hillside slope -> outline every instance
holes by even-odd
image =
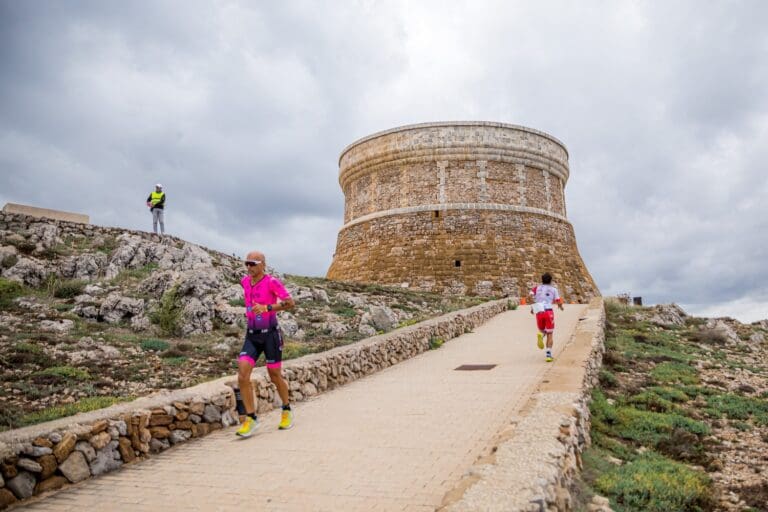
[[[234,360],[242,344],[244,310],[239,280],[245,273],[240,259],[171,237],[159,238],[148,233],[37,219],[18,215],[0,214],[0,428],[16,427],[95,408],[162,389],[180,388],[235,372]],[[280,322],[286,337],[285,359],[348,343],[453,310],[477,304],[483,299],[416,293],[401,289],[334,282],[321,279],[271,273],[281,278],[297,302],[295,311],[280,313]]]

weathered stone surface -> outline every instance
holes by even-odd
[[[108,421],[106,419],[102,420],[99,420],[92,425],[91,429],[91,433],[95,435],[100,433],[106,430],[109,425]]]
[[[90,463],[90,470],[93,476],[97,476],[116,469],[122,465],[122,461],[116,458],[117,452],[109,446],[97,451],[96,459]]]
[[[216,422],[221,420],[221,413],[217,407],[212,405],[206,405],[203,414],[204,419],[207,423],[211,423]]]
[[[6,487],[13,492],[16,497],[20,499],[24,499],[33,495],[36,483],[36,479],[32,473],[25,471],[20,471],[17,476],[13,478],[6,483]]]
[[[84,455],[79,451],[73,451],[70,455],[59,467],[60,472],[71,482],[74,483],[81,481],[90,477],[90,470]]]
[[[172,423],[174,418],[171,415],[163,413],[164,414],[154,414],[150,417],[149,426],[159,426],[168,425]]]
[[[339,232],[334,259],[326,277],[330,279],[396,285],[425,291],[462,294],[525,296],[527,289],[539,280],[530,265],[550,270],[566,300],[586,301],[600,293],[579,255],[573,229],[566,217],[564,189],[569,175],[567,150],[559,141],[538,131],[509,125],[477,122],[473,123],[433,123],[399,128],[368,137],[348,147],[340,159],[339,181],[345,197],[344,225]]]
[[[43,468],[39,463],[30,459],[25,458],[21,458],[17,463],[17,468],[25,470],[31,473],[41,473]]]
[[[164,450],[170,448],[170,442],[166,439],[152,439],[149,444],[152,453],[156,453]]]
[[[53,451],[53,455],[55,456],[59,463],[63,462],[70,454],[74,449],[75,445],[77,441],[77,436],[72,433],[68,432],[62,436],[62,440],[54,447]]]
[[[35,446],[29,445],[24,448],[23,453],[32,457],[37,457],[53,453],[53,449],[43,446]]]
[[[40,478],[44,480],[54,474],[58,466],[58,462],[54,455],[45,455],[37,459],[41,467],[41,473]]]
[[[189,430],[175,430],[169,435],[169,440],[171,444],[175,444],[186,441],[192,437],[192,432]]]
[[[75,450],[81,452],[87,460],[89,462],[93,461],[96,456],[96,452],[89,442],[81,441],[76,444]]]
[[[157,427],[150,427],[150,432],[153,438],[158,439],[165,439],[170,435],[170,431],[167,427],[159,426]]]
[[[46,479],[37,484],[35,491],[36,495],[37,494],[61,488],[69,482],[65,477],[59,476],[53,476]]]
[[[397,317],[390,307],[382,306],[373,306],[370,308],[371,322],[376,329],[383,330],[389,330],[397,324]]]
[[[112,439],[110,434],[106,431],[98,434],[94,436],[90,439],[90,444],[98,451],[105,447]]]
[[[33,446],[52,448],[53,448],[53,443],[48,439],[43,437],[39,437],[32,441]]]
[[[13,504],[17,502],[18,500],[14,494],[9,490],[4,488],[0,488],[0,509],[2,509]]]
[[[132,462],[135,458],[135,453],[130,440],[122,436],[119,440],[119,451],[121,458],[124,462]]]
[[[3,271],[1,275],[7,279],[13,280],[32,287],[39,287],[45,279],[48,273],[45,268],[39,263],[31,259],[23,257],[19,257],[17,263],[10,268]]]
[[[60,319],[58,320],[42,320],[39,325],[41,330],[47,332],[62,333],[66,333],[70,331],[74,326],[74,321],[67,319]]]

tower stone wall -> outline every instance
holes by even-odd
[[[569,175],[568,153],[562,142],[542,132],[521,126],[484,122],[453,122],[410,125],[374,134],[350,145],[341,154],[339,181],[345,197],[344,224],[339,233],[334,259],[327,276],[331,279],[395,285],[441,293],[520,296],[548,270],[568,301],[585,301],[600,293],[578,253],[573,227],[567,220],[564,190]]]

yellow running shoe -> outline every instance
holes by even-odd
[[[248,416],[243,423],[239,429],[237,430],[236,435],[242,437],[250,437],[258,427],[258,422],[249,416]]]
[[[548,350],[546,354],[546,362],[552,362],[553,360],[552,353]]]
[[[281,420],[279,425],[279,429],[284,430],[289,429],[293,427],[293,414],[291,410],[283,410],[282,413]]]
[[[537,332],[537,345],[539,349],[544,349],[543,333],[539,332],[538,334]]]

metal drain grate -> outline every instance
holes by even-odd
[[[454,369],[457,371],[469,371],[486,370],[490,370],[496,367],[496,364],[464,364]]]

